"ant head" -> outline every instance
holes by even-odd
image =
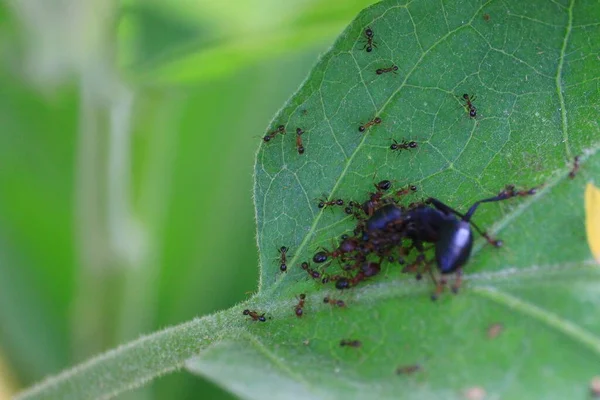
[[[243,315],[248,315],[250,314],[250,310],[246,309],[243,311]]]

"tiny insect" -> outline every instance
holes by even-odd
[[[351,347],[358,348],[362,346],[362,342],[358,340],[342,339],[340,342],[340,346],[343,347],[348,346],[346,347]]]
[[[469,95],[465,93],[462,97],[465,101],[466,102],[464,105],[467,110],[468,108],[470,118],[476,118],[477,116],[477,110],[473,104],[471,103],[478,97],[475,95],[469,96]]]
[[[298,317],[302,317],[303,313],[303,307],[304,309],[306,295],[304,294],[300,294],[298,300],[299,298],[299,301],[297,305],[295,307],[295,315]]]
[[[358,132],[363,132],[371,126],[380,124],[382,122],[381,118],[377,117],[374,118],[374,119],[370,121],[363,125],[359,126],[358,130],[360,131]]]
[[[301,137],[304,132],[301,128],[297,128],[296,131],[296,145],[299,156],[305,152],[305,149],[303,145],[302,139]]]
[[[396,374],[403,375],[412,374],[416,372],[421,370],[421,366],[417,364],[415,364],[411,365],[399,366],[396,370]]]
[[[491,325],[490,325],[487,330],[487,335],[489,339],[493,339],[500,335],[504,329],[503,325],[499,323],[495,323]]]
[[[398,66],[394,65],[391,66],[386,68],[381,68],[376,70],[376,74],[379,75],[390,72],[396,73],[397,69],[398,71]]]
[[[573,161],[573,167],[569,174],[569,178],[572,179],[574,179],[580,167],[580,156],[576,156]]]
[[[325,297],[324,297],[323,301],[325,304],[329,304],[333,306],[341,307],[345,307],[345,302],[342,300],[337,300],[327,296]]]
[[[365,38],[366,38],[366,42],[364,46],[363,47],[367,52],[371,52],[373,49],[373,47],[377,48],[377,44],[374,40],[374,34],[373,30],[369,27],[367,27],[364,32]]]
[[[284,246],[282,246],[278,251],[280,254],[280,269],[282,272],[286,272],[287,270],[287,263],[286,265],[287,260],[287,256],[286,254],[288,250],[288,248]]]
[[[483,19],[486,21],[489,21],[490,19],[490,15],[486,13],[486,14],[483,15]]]
[[[320,200],[318,204],[318,208],[324,208],[328,206],[334,206],[332,205],[342,206],[344,205],[344,201],[341,199],[336,199],[338,200],[333,200],[329,201],[325,200]]]
[[[390,149],[394,151],[408,150],[411,149],[417,148],[418,146],[417,142],[413,141],[409,141],[403,140],[400,142],[398,142],[394,139],[392,139],[393,143],[390,145]]]
[[[311,268],[310,269],[310,264],[307,262],[302,262],[301,267],[303,270],[307,271],[307,272],[313,279],[317,279],[321,278],[321,273]]]
[[[243,315],[249,315],[253,322],[254,321],[266,322],[265,314],[259,314],[255,311],[251,311],[247,309],[246,308],[243,312]]]
[[[285,127],[284,125],[280,125],[277,129],[272,132],[269,133],[263,137],[263,141],[265,142],[269,142],[272,139],[278,134],[285,134]]]

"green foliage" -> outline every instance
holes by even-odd
[[[211,379],[242,398],[462,398],[467,390],[481,387],[490,397],[560,399],[584,396],[600,359],[600,325],[593,311],[599,304],[600,271],[591,263],[583,229],[583,183],[600,173],[597,141],[600,97],[597,86],[600,27],[594,19],[600,12],[596,2],[501,2],[455,1],[451,5],[432,1],[405,2],[389,0],[363,10],[316,65],[305,83],[273,120],[269,130],[285,124],[288,133],[260,146],[255,167],[255,198],[261,271],[259,292],[244,304],[137,340],[37,386],[20,398],[106,398],[180,366]],[[478,240],[466,269],[463,289],[457,296],[445,293],[438,302],[431,302],[432,283],[402,274],[397,266],[385,266],[380,276],[343,294],[310,280],[298,265],[355,225],[340,209],[320,210],[316,206],[319,197],[363,200],[378,179],[393,179],[397,188],[414,183],[420,190],[406,199],[407,203],[432,195],[462,211],[479,198],[492,196],[508,184],[541,187],[535,196],[482,206],[474,219],[489,232],[504,239],[505,246],[497,250]],[[397,154],[389,151],[390,138],[417,140],[419,148]],[[477,94],[478,119],[470,119],[459,97],[464,93]],[[276,250],[284,244],[290,248],[287,274],[280,273]],[[253,322],[241,315],[244,308],[256,309],[272,318],[265,323]],[[364,28],[371,26],[378,46],[370,53],[363,50]],[[293,310],[299,293],[307,293],[305,316],[297,319]],[[575,180],[568,179],[572,157],[582,153],[582,167]],[[295,127],[304,129],[305,155],[298,155],[295,148]],[[348,307],[338,308],[322,303],[325,295],[342,298]],[[379,115],[383,122],[360,134],[358,126]],[[414,374],[396,374],[397,368],[418,364],[422,369]],[[397,64],[399,73],[376,75],[375,69]],[[340,339],[359,339],[361,348],[339,347]],[[488,330],[495,325],[502,327],[496,336]]]

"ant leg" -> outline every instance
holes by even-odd
[[[452,292],[455,294],[457,294],[461,285],[462,281],[462,269],[458,268],[460,269],[457,269],[454,283],[452,287]]]
[[[535,188],[527,191],[515,191],[513,186],[509,185],[506,189],[502,191],[496,196],[478,201],[473,204],[467,212],[463,218],[464,221],[470,222],[470,219],[476,211],[478,207],[481,203],[493,202],[506,200],[513,197],[520,196],[526,196],[535,194],[536,192]]]
[[[434,301],[438,299],[443,290],[446,283],[445,279],[441,278],[439,282],[436,279],[433,273],[432,269],[428,264],[427,267],[427,271],[432,279],[436,286],[436,290],[435,291],[431,296],[431,300]]]

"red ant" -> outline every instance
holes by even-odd
[[[366,261],[360,265],[360,271],[354,277],[349,279],[342,277],[336,280],[336,288],[340,290],[348,289],[356,285],[367,278],[377,275],[380,271],[380,263],[370,262]]]
[[[320,200],[318,206],[318,208],[324,208],[328,206],[334,206],[332,205],[342,206],[344,205],[344,201],[341,199],[336,199],[338,200],[333,200],[329,201],[325,200]]]
[[[345,303],[343,300],[339,300],[333,299],[327,296],[323,300],[324,303],[327,304],[334,305],[338,307],[345,307]]]
[[[321,273],[311,268],[310,269],[310,264],[307,262],[302,262],[301,267],[304,270],[314,279],[318,279],[321,277]]]
[[[377,117],[374,118],[374,119],[370,121],[363,125],[359,126],[359,129],[358,127],[359,132],[363,132],[368,128],[374,125],[377,125],[381,123],[382,122],[381,118]]]
[[[362,209],[367,216],[371,216],[379,204],[380,201],[383,196],[385,191],[389,190],[391,187],[391,181],[387,180],[384,180],[374,185],[377,190],[375,193],[370,193],[369,200],[362,204]]]
[[[580,156],[576,156],[574,159],[573,163],[573,167],[569,174],[569,178],[572,179],[574,179],[580,167]]]
[[[401,366],[396,369],[396,374],[412,374],[421,370],[421,366],[417,364],[413,364],[415,365],[411,365]]]
[[[280,125],[277,129],[272,132],[269,133],[263,137],[263,141],[266,142],[268,142],[278,134],[285,134],[285,127],[284,125]]]
[[[367,52],[371,52],[373,49],[373,47],[377,47],[377,45],[375,41],[374,40],[374,34],[373,30],[369,27],[367,27],[364,32],[364,34],[366,38],[366,43],[363,47],[364,50],[365,48]]]
[[[305,302],[306,295],[304,294],[300,294],[299,297],[299,301],[297,305],[295,307],[295,313],[297,317],[302,317],[303,313],[303,309]]]
[[[418,146],[417,142],[413,141],[409,141],[403,140],[400,142],[398,142],[394,139],[392,139],[393,143],[390,145],[390,149],[394,151],[408,150],[411,149],[417,148]]]
[[[303,145],[302,139],[301,136],[304,132],[301,128],[297,128],[296,131],[296,145],[299,156],[300,155],[304,153],[305,149]]]
[[[497,197],[501,197],[502,199],[507,198],[509,198],[517,196],[527,196],[536,194],[537,190],[537,188],[532,188],[528,190],[525,190],[515,191],[515,186],[513,185],[507,185],[504,190],[503,190],[499,192]]]
[[[288,250],[288,248],[284,246],[283,246],[279,249],[278,250],[280,254],[280,263],[281,261],[280,269],[282,272],[286,272],[287,270],[287,266],[286,264],[287,258],[286,254]]]
[[[381,68],[376,70],[376,74],[379,75],[390,72],[396,73],[397,69],[398,71],[398,66],[394,65],[391,66],[386,68]]]
[[[342,339],[340,342],[340,346],[342,347],[346,346],[351,347],[358,348],[362,346],[362,342],[358,340]]]
[[[397,197],[401,197],[413,192],[417,191],[418,188],[414,185],[409,185],[409,186],[396,192],[395,195]],[[409,208],[414,208],[415,206],[416,205],[413,204],[409,205]]]
[[[256,311],[251,311],[247,309],[246,308],[243,312],[243,315],[247,315],[251,317],[252,321],[255,321],[266,322],[266,318],[264,317],[264,313],[259,315]]]
[[[465,107],[469,110],[469,114],[470,118],[476,118],[477,116],[477,110],[473,104],[471,103],[478,97],[475,95],[470,96],[467,94],[463,94],[463,98],[466,102]]]

